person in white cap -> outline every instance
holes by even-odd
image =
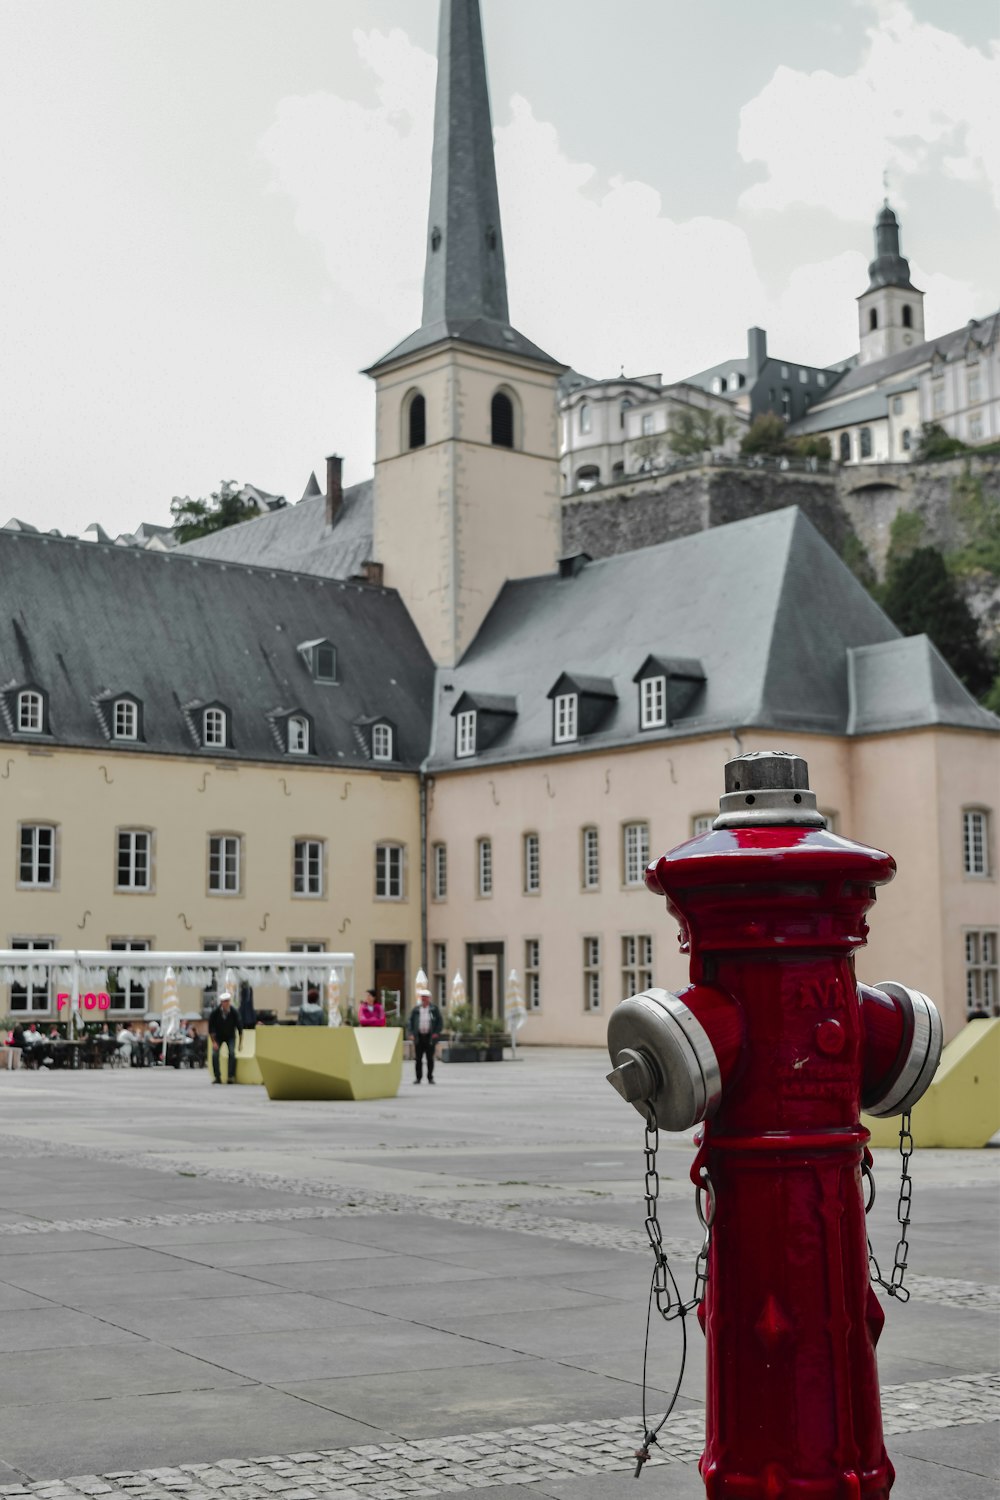
[[[236,1079],[236,1060],[237,1040],[242,1037],[243,1030],[238,1013],[232,1004],[232,997],[228,989],[218,993],[218,1004],[210,1014],[208,1028],[212,1049],[213,1082],[221,1085],[220,1048],[223,1043],[228,1046],[228,1084],[234,1084]]]
[[[436,1045],[443,1027],[440,1009],[432,1001],[425,975],[421,970],[417,977],[417,1004],[409,1015],[408,1029],[414,1044],[416,1076],[414,1082],[419,1084],[422,1079],[424,1058],[426,1058],[428,1083],[434,1084],[434,1059]]]

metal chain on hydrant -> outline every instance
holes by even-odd
[[[663,1243],[662,1229],[658,1218],[659,1176],[657,1167],[658,1127],[655,1109],[648,1105],[644,1142],[645,1166],[644,1196],[646,1209],[645,1226],[654,1256],[654,1268],[650,1285],[643,1364],[642,1410],[644,1437],[642,1446],[635,1451],[636,1465],[634,1478],[639,1478],[644,1464],[650,1457],[650,1450],[674,1408],[682,1384],[687,1354],[686,1316],[702,1301],[708,1281],[708,1261],[716,1206],[714,1189],[707,1168],[700,1168],[701,1183],[695,1190],[697,1215],[704,1231],[702,1244],[696,1259],[693,1293],[688,1301],[683,1301]],[[648,1353],[653,1302],[664,1321],[680,1320],[682,1337],[681,1361],[676,1383],[664,1415],[655,1428],[650,1428],[646,1406]],[[707,1208],[702,1205],[703,1193],[707,1199]]]
[[[897,1220],[900,1227],[900,1235],[895,1248],[894,1261],[889,1282],[884,1279],[869,1236],[868,1241],[869,1266],[872,1283],[881,1287],[887,1294],[903,1303],[910,1299],[910,1290],[904,1286],[909,1254],[908,1233],[911,1220],[912,1180],[908,1169],[915,1146],[910,1128],[910,1112],[906,1111],[901,1116],[899,1143],[901,1162],[900,1188],[897,1204]],[[869,1150],[865,1148],[862,1171],[867,1193],[864,1213],[869,1213],[875,1202],[875,1182],[872,1170],[873,1159]]]

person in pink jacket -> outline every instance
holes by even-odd
[[[386,1026],[386,1019],[384,1007],[374,990],[368,989],[359,1007],[359,1025],[363,1027],[370,1026]]]

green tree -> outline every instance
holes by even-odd
[[[892,561],[900,561],[909,556],[922,544],[924,535],[924,520],[918,513],[900,509],[895,515],[890,527],[890,538],[886,561],[891,567]]]
[[[806,458],[811,457],[829,461],[832,457],[832,450],[830,439],[825,435],[814,435],[797,437],[790,440],[792,452],[797,456]]]
[[[669,420],[667,442],[669,449],[678,456],[696,456],[707,450],[723,445],[733,429],[732,420],[725,413],[715,412],[699,407],[687,407],[682,410],[672,413]]]
[[[913,461],[922,462],[949,457],[968,451],[967,445],[960,440],[949,435],[940,423],[927,423],[921,429],[919,439],[913,454]]]
[[[743,455],[759,455],[782,456],[790,452],[784,419],[776,413],[764,412],[757,416],[741,440],[740,450]]]
[[[952,668],[974,696],[978,697],[991,689],[996,669],[979,638],[975,620],[958,591],[940,552],[931,547],[916,547],[903,556],[891,554],[880,602],[887,613],[904,635],[927,634]]]
[[[171,502],[171,514],[177,539],[182,544],[250,519],[259,513],[253,501],[242,498],[237,481],[221,481],[219,491],[213,492],[209,500],[174,497]]]

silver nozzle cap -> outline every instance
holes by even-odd
[[[720,813],[712,825],[716,829],[788,824],[815,827],[826,827],[826,819],[818,812],[815,794],[808,787],[808,763],[798,755],[780,751],[746,752],[725,765],[725,793],[720,799]]]

